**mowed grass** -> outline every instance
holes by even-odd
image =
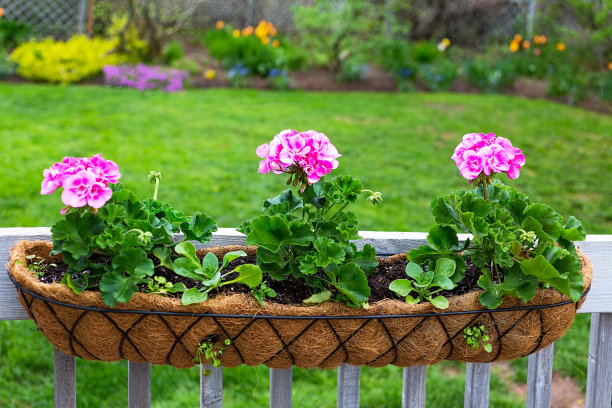
[[[449,156],[464,133],[489,130],[510,139],[525,152],[528,161],[518,181],[501,178],[537,200],[551,205],[565,216],[574,215],[583,220],[588,233],[612,233],[612,184],[605,180],[612,171],[612,117],[547,102],[495,95],[337,93],[317,93],[220,90],[192,91],[179,94],[150,93],[94,87],[62,87],[31,85],[0,85],[0,175],[0,227],[51,226],[58,218],[62,204],[57,193],[49,197],[38,194],[43,170],[64,156],[83,156],[98,153],[119,163],[123,182],[142,196],[152,195],[152,188],[145,180],[150,169],[163,172],[159,198],[187,212],[203,209],[223,227],[233,227],[257,213],[262,201],[284,189],[284,177],[258,175],[255,148],[284,128],[315,129],[328,134],[343,156],[335,174],[351,174],[363,180],[367,188],[383,192],[386,201],[381,208],[362,203],[353,208],[360,218],[362,230],[426,231],[432,224],[428,205],[435,196],[466,187]],[[52,347],[30,322],[2,322],[0,337],[0,407],[52,407]],[[78,402],[80,407],[121,407],[127,404],[127,364],[78,361]],[[198,369],[178,370],[167,367],[152,368],[152,404],[157,407],[196,406],[198,399]],[[229,407],[256,407],[268,405],[268,369],[241,367],[224,371],[224,404]],[[568,335],[555,344],[555,367],[585,385],[589,316],[580,316]],[[399,407],[401,399],[401,369],[394,367],[363,370],[361,399],[363,407]],[[295,369],[294,405],[301,407],[333,407],[335,403],[335,371]],[[428,369],[428,406],[463,407],[464,365],[450,362]],[[497,407],[525,406],[522,397],[510,392],[509,379],[494,370],[491,386],[491,405]],[[525,380],[526,359],[513,363],[517,380]]]

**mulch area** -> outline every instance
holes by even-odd
[[[363,81],[345,82],[338,82],[333,73],[323,69],[311,69],[307,71],[298,71],[289,73],[290,88],[308,91],[329,92],[351,92],[355,91],[368,92],[397,92],[397,86],[395,80],[391,74],[375,66],[367,68]],[[530,99],[544,99],[563,104],[567,104],[567,98],[553,98],[547,95],[547,81],[526,78],[522,78],[517,80],[512,88],[501,89],[501,94],[514,95]],[[188,87],[197,89],[216,88],[227,88],[232,87],[225,71],[217,68],[215,78],[207,79],[202,75],[192,76],[189,81]],[[601,101],[594,95],[590,95],[587,99],[577,104],[580,108],[606,114],[612,114],[612,104]],[[458,78],[451,87],[450,92],[474,94],[481,92],[462,78]],[[248,88],[257,89],[274,89],[265,78],[255,77],[248,77]],[[80,83],[84,85],[104,85],[103,76],[99,76]],[[29,82],[18,76],[4,78],[1,82],[14,83],[25,83]],[[423,84],[415,83],[416,92],[428,92]]]

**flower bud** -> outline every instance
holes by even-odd
[[[377,205],[381,204],[383,200],[382,193],[378,192],[372,192],[367,198],[373,205]]]

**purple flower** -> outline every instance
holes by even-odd
[[[144,64],[138,64],[134,66],[128,65],[121,65],[115,66],[109,65],[104,67],[103,70],[105,77],[105,84],[108,86],[129,87],[144,91],[148,89],[156,89],[165,90],[169,92],[175,92],[183,90],[183,81],[187,78],[187,73],[177,70],[165,70],[158,66],[148,66]]]

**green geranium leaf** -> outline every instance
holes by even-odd
[[[399,296],[404,297],[408,295],[413,289],[411,281],[407,279],[396,279],[389,285],[389,289],[395,293]]]
[[[581,221],[574,217],[575,216],[570,216],[564,228],[561,232],[561,237],[569,241],[584,241],[586,238],[586,233],[582,225]]]
[[[502,294],[503,296],[503,292],[500,286],[493,283],[490,276],[490,272],[487,271],[481,275],[478,280],[478,286],[482,288],[484,291],[479,297],[480,303],[485,306],[489,309],[495,309],[501,305],[503,301]]]
[[[502,288],[503,292],[515,297],[519,298],[526,303],[535,296],[538,286],[538,279],[534,276],[525,275],[521,270],[521,268],[517,265],[514,266],[505,270],[504,275]]]
[[[551,238],[543,229],[542,225],[535,218],[531,216],[524,217],[521,227],[526,231],[533,231],[538,239],[542,242],[548,242],[552,243],[553,242]]]
[[[459,209],[458,211],[460,197],[456,195],[447,195],[449,196],[440,197],[434,200],[431,205],[432,210],[432,214],[435,218],[437,224],[446,225],[456,224],[456,225],[465,232],[469,232],[467,228],[462,223],[459,217]]]
[[[212,237],[212,232],[217,231],[217,226],[214,220],[206,214],[197,211],[191,218],[189,222],[185,222],[181,224],[181,229],[187,240],[195,240],[202,243],[208,242]]]
[[[324,290],[322,291],[314,294],[308,298],[304,300],[303,299],[303,304],[308,305],[312,305],[319,304],[323,303],[327,301],[331,298],[332,294],[329,290]]]
[[[269,208],[274,205],[278,205],[285,209],[287,214],[289,214],[303,206],[302,199],[299,197],[294,195],[291,189],[287,189],[280,194],[276,197],[269,199],[264,202],[262,210],[265,210]]]
[[[150,213],[146,210],[145,206],[142,202],[133,200],[129,200],[124,202],[123,204],[126,210],[127,214],[126,216],[128,221],[135,220],[148,220]]]
[[[137,287],[133,279],[125,276],[117,271],[113,271],[113,272],[105,274],[100,281],[100,286],[101,295],[105,303],[110,306],[113,307],[119,302],[125,303],[129,301],[137,289]]]
[[[314,244],[317,251],[317,265],[321,267],[325,267],[332,263],[340,264],[344,259],[346,254],[343,248],[339,245],[335,243],[330,239],[326,237],[321,237],[316,240]]]
[[[421,265],[429,261],[435,261],[440,258],[446,255],[446,253],[442,253],[428,246],[420,246],[420,247],[410,250],[407,255],[407,259],[411,262]]]
[[[449,305],[448,301],[445,297],[441,296],[437,296],[437,297],[431,299],[430,302],[437,308],[441,309],[445,309],[449,307]]]
[[[354,202],[363,191],[363,185],[361,181],[349,175],[342,176],[336,177],[333,180],[333,184],[337,185],[338,190],[341,195],[342,199],[350,202]]]
[[[280,252],[273,252],[261,247],[257,249],[257,254],[258,262],[268,264],[273,263],[277,264],[282,267],[286,266],[290,260]]]
[[[224,255],[222,265],[220,269],[222,270],[226,268],[232,261],[241,257],[245,257],[248,255],[243,251],[231,251],[233,252],[229,252]]]
[[[304,202],[305,203],[313,205],[316,208],[321,208],[325,206],[327,202],[327,199],[324,191],[325,185],[330,184],[325,182],[324,177],[322,177],[318,182],[308,186],[306,188],[302,195]]]
[[[465,213],[469,212],[473,214],[477,218],[483,218],[492,212],[492,208],[483,198],[479,198],[471,194],[467,194],[462,196],[460,206],[461,212]]]
[[[123,246],[125,239],[125,228],[119,227],[108,227],[104,232],[96,237],[94,243],[101,249],[113,249],[118,248]]]
[[[65,273],[60,282],[60,283],[68,287],[73,290],[76,294],[80,294],[88,287],[87,275],[83,275],[83,278],[79,279],[73,279],[70,273]]]
[[[435,225],[429,231],[427,238],[430,247],[437,251],[442,252],[447,252],[455,248],[459,245],[457,234],[455,230],[449,226]]]
[[[524,214],[525,217],[531,216],[532,217],[541,224],[543,230],[551,237],[553,241],[557,241],[561,233],[562,227],[562,217],[558,214],[550,206],[542,204],[536,203],[530,205],[525,209]]]
[[[121,225],[126,217],[127,213],[125,207],[121,205],[107,203],[102,207],[98,211],[98,215],[107,225],[116,226]]]
[[[113,270],[120,273],[127,274],[137,283],[140,283],[147,276],[153,276],[154,272],[154,263],[147,257],[147,253],[141,248],[126,248],[121,251],[119,255],[114,257],[112,263]]]
[[[308,275],[314,275],[318,271],[317,258],[316,253],[310,252],[300,258],[299,260],[300,266],[300,270],[303,274]]]
[[[290,235],[289,225],[286,220],[279,216],[271,216],[263,215],[254,219],[251,224],[251,230],[246,239],[246,243],[249,245],[256,245],[277,253],[282,245],[289,239]]]
[[[166,247],[155,247],[153,250],[153,255],[157,258],[159,259],[161,267],[162,266],[168,268],[168,269],[173,270],[172,260],[171,259],[172,251],[170,248]]]
[[[290,245],[307,246],[311,243],[314,238],[311,225],[309,223],[296,220],[292,220],[289,224],[290,236],[285,243]]]
[[[573,301],[577,302],[581,298],[584,291],[584,280],[582,274],[578,271],[572,271],[568,275],[570,282],[570,296]]]
[[[191,288],[183,293],[181,300],[183,305],[188,305],[205,301],[208,297],[208,292],[201,292],[196,288]]]
[[[230,281],[224,282],[224,284],[239,283],[245,284],[251,288],[256,288],[261,284],[263,276],[262,270],[258,266],[250,264],[241,265],[233,270],[239,274],[238,277]]]
[[[98,216],[89,212],[83,214],[75,213],[67,214],[65,219],[58,221],[51,229],[53,244],[52,254],[59,254],[65,252],[70,252],[75,259],[90,255],[90,245],[95,236],[104,232],[104,223]]]
[[[511,215],[517,224],[521,225],[525,218],[523,214],[529,203],[525,200],[519,198],[515,198],[508,201],[504,207]]]
[[[291,273],[291,269],[286,266],[282,266],[276,263],[259,263],[258,265],[262,270],[262,271],[266,273],[275,280],[282,280]]]
[[[112,203],[120,204],[126,201],[138,201],[137,197],[133,194],[131,190],[123,188],[120,184],[114,185],[120,188],[119,190],[114,190],[111,199]],[[111,184],[111,189],[114,186]]]
[[[357,308],[361,307],[363,304],[367,303],[371,293],[365,273],[361,270],[357,264],[350,262],[340,267],[337,274],[337,281],[332,283],[336,289],[346,296],[349,301],[350,301],[348,305]]]
[[[461,256],[457,255],[447,255],[444,257],[451,259],[455,262],[455,271],[451,277],[450,275],[450,279],[455,283],[462,281],[465,276],[466,266],[465,260]]]
[[[378,262],[375,250],[370,244],[365,244],[362,250],[355,253],[352,257],[352,261],[356,263],[368,276],[373,273],[377,270]]]
[[[526,260],[520,263],[520,267],[524,274],[535,276],[542,282],[549,284],[560,292],[568,296],[571,296],[570,289],[570,283],[569,278],[561,276],[557,270],[552,266],[544,256],[539,255],[532,259]]]

